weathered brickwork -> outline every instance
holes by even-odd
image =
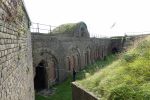
[[[46,71],[45,76],[43,76],[46,82],[45,84],[46,84],[45,88],[49,88],[47,87],[50,86],[51,82],[60,82],[64,80],[70,74],[72,74],[73,67],[76,71],[78,71],[84,68],[88,65],[95,62],[96,60],[101,59],[102,59],[109,54],[111,46],[110,47],[111,41],[111,39],[109,38],[104,38],[98,39],[100,38],[79,37],[70,37],[65,36],[61,37],[57,36],[52,36],[48,34],[32,33],[32,39],[33,59],[34,75],[36,82],[35,80],[35,84],[41,83],[45,83],[37,80],[38,79],[37,72],[38,68],[40,67],[39,65],[43,60],[45,63],[43,67],[43,71],[45,69]],[[52,78],[52,76],[57,76],[54,78]],[[54,73],[55,73],[55,75],[51,75]]]
[[[0,3],[0,100],[34,100],[34,95],[33,76],[32,59],[31,46],[31,35],[29,31],[29,20],[26,12],[25,11],[23,4],[21,0],[1,0]],[[18,10],[16,15],[15,12],[19,8],[20,12]],[[22,15],[17,15],[21,12],[22,12]]]
[[[127,40],[130,42],[124,43],[123,37],[114,39],[110,38],[90,38],[89,35],[86,24],[83,22],[78,23],[74,29],[74,30],[61,34],[45,34],[33,33],[32,36],[29,30],[30,24],[30,20],[28,16],[23,3],[22,0],[0,0],[0,100],[34,100],[34,85],[36,90],[44,89],[49,87],[57,82],[63,81],[70,73],[71,75],[74,68],[77,72],[78,71],[84,68],[89,64],[94,63],[96,60],[103,59],[113,50],[120,51],[124,45],[129,45],[129,43],[136,40],[136,38],[131,38]],[[32,64],[32,53],[33,55],[33,67]],[[31,45],[31,36],[32,38],[32,48]],[[136,37],[140,39],[142,37]],[[33,48],[33,53],[31,52]]]

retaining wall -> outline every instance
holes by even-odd
[[[72,83],[72,100],[99,100],[97,97],[92,94],[88,92],[82,88],[78,86],[74,83]]]

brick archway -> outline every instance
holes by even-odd
[[[59,70],[57,70],[59,66],[58,67],[58,62],[56,58],[52,53],[47,51],[42,51],[44,52],[41,52],[38,60],[36,61],[40,63],[38,64],[37,62],[37,65],[35,67],[35,76],[34,80],[35,86],[35,90],[49,89],[50,86],[55,84],[55,83],[59,81]]]

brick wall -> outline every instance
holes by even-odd
[[[0,48],[0,100],[34,100],[33,77],[32,59],[31,48],[31,38],[28,26],[29,24],[29,20],[26,14],[23,9],[21,9],[19,10],[22,10],[23,14],[21,21],[17,19],[6,19],[13,16],[11,11],[12,11],[14,10],[13,5],[11,5],[12,2],[8,0],[6,0],[5,7],[2,4],[2,2],[0,2]],[[5,8],[10,8],[8,9],[7,9],[7,13]],[[11,16],[7,14],[9,13],[12,15]],[[13,8],[9,11],[11,7]],[[20,7],[22,8],[24,6]],[[18,17],[13,17],[16,18]],[[16,0],[12,0],[14,1]],[[18,0],[20,1],[22,0]]]

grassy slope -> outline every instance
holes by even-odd
[[[122,53],[120,59],[117,60],[113,62],[113,63],[106,66],[101,70],[99,70],[95,73],[91,75],[87,72],[86,75],[89,76],[84,78],[84,79],[77,81],[77,85],[78,84],[86,89],[91,92],[92,92],[103,100],[150,100],[150,37],[149,37],[143,41],[140,43],[139,43],[130,50],[129,50],[123,54]],[[100,64],[97,66],[101,66]]]

